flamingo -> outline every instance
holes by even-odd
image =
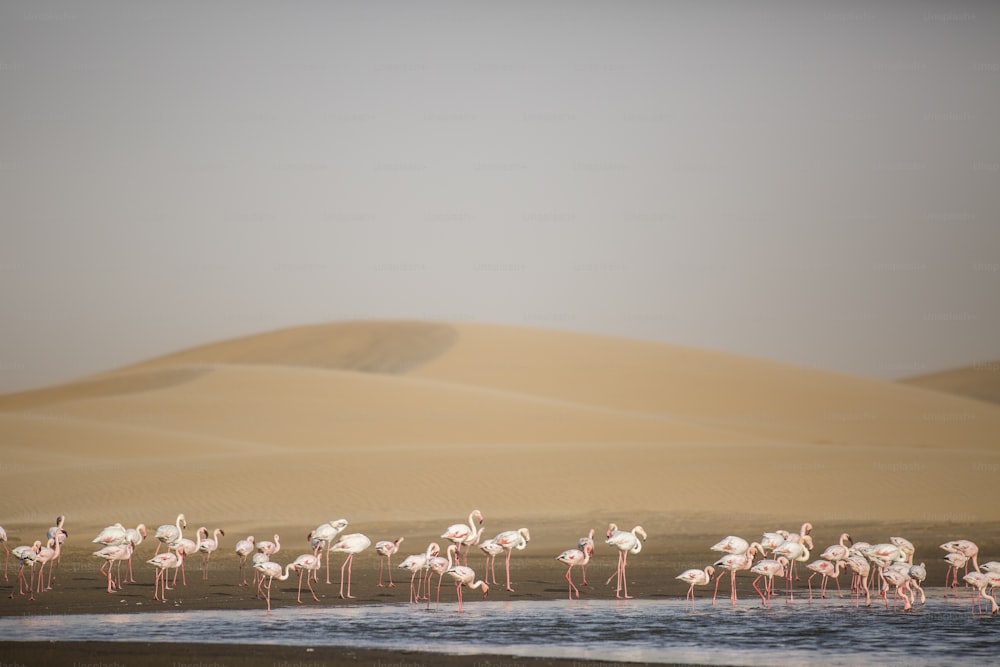
[[[160,542],[154,555],[158,555],[161,546],[166,545],[168,546],[177,542],[182,538],[182,531],[186,526],[186,519],[183,513],[177,515],[176,523],[172,525],[168,524],[159,526],[153,535]]]
[[[978,557],[979,547],[973,542],[965,539],[946,542],[939,547],[950,553],[959,553],[972,560],[972,564],[975,570],[979,572]],[[965,562],[965,572],[969,573],[968,562]]]
[[[307,585],[315,601],[320,601],[311,586],[310,576],[312,572],[318,571],[320,567],[321,561],[320,557],[313,553],[299,555],[289,566],[293,570],[297,571],[299,575],[297,603],[301,604],[301,586],[303,573],[307,573],[306,580]]]
[[[921,584],[923,583],[927,575],[925,564],[922,562],[917,565],[911,565],[908,570],[908,573],[912,581],[911,585],[915,587],[920,594],[921,604],[926,604],[926,599],[925,592]]]
[[[764,532],[760,541],[762,548],[762,555],[766,554],[767,550],[772,550],[779,546],[788,540],[790,534],[784,530],[779,530],[775,532]]]
[[[114,562],[118,562],[119,566],[122,560],[127,560],[131,558],[135,546],[130,542],[124,545],[108,545],[92,554],[105,560],[100,569],[101,573],[104,574],[104,568],[107,567],[107,573],[108,585],[107,592],[112,593],[114,589],[121,589],[120,570],[119,573],[119,581],[117,585],[113,585],[112,578],[112,567]]]
[[[12,551],[14,557],[18,559],[19,563],[18,578],[19,590],[19,594],[23,595],[25,591],[23,570],[25,566],[30,565],[31,569],[28,579],[27,586],[27,590],[29,594],[29,600],[35,600],[34,593],[32,586],[32,581],[34,577],[34,569],[37,556],[42,547],[41,541],[37,540],[30,546],[26,545],[15,547]],[[13,588],[9,598],[14,599]]]
[[[587,536],[579,538],[577,549],[582,551],[589,546],[589,552],[591,556],[594,554],[595,543],[593,538],[595,531],[592,527]],[[583,563],[581,566],[582,574],[582,585],[587,586],[586,569],[587,563]]]
[[[0,526],[0,544],[2,544],[5,551],[5,557],[4,580],[9,581],[8,572],[8,563],[10,554],[10,550],[7,545],[8,539],[7,533],[3,526]]]
[[[281,548],[279,535],[275,534],[273,538],[273,542],[265,540],[256,543],[256,548],[259,553],[263,553],[269,556],[269,557],[279,552]]]
[[[388,586],[393,588],[395,585],[392,580],[391,567],[391,556],[398,552],[399,546],[403,541],[405,537],[401,537],[394,541],[385,540],[377,542],[375,546],[376,553],[380,556],[379,563],[380,567],[378,587],[384,587],[382,582],[383,572],[382,556],[385,558],[385,567],[388,572],[389,581]]]
[[[61,553],[61,542],[57,537],[48,539],[47,545],[40,549],[35,557],[35,561],[41,564],[38,575],[36,592],[48,591],[52,589],[52,582],[54,562],[57,561]],[[47,586],[43,589],[41,588],[45,565],[53,561],[53,565],[49,569],[49,578]]]
[[[853,543],[851,536],[847,533],[842,533],[839,539],[838,544],[829,546],[820,554],[820,558],[833,562],[838,561],[845,560],[850,553],[850,547]]]
[[[969,557],[959,552],[949,552],[944,559],[949,563],[949,568],[946,574],[945,588],[948,584],[949,576],[951,576],[951,586],[953,589],[957,586],[958,572],[960,568],[967,565]]]
[[[844,561],[853,572],[853,577],[851,587],[852,591],[857,593],[858,605],[860,602],[860,594],[863,589],[866,597],[866,606],[871,606],[870,591],[868,580],[870,570],[870,565],[868,560],[861,554],[852,554]]]
[[[980,571],[987,573],[1000,573],[1000,561],[989,561],[980,566]]]
[[[237,542],[234,548],[235,552],[240,560],[239,564],[241,581],[237,586],[244,586],[248,585],[246,580],[245,569],[247,559],[255,550],[255,538],[251,535],[246,538]]]
[[[437,603],[439,606],[440,598],[440,589],[444,574],[454,566],[454,555],[459,549],[458,545],[452,544],[446,549],[447,557],[433,556],[427,559],[425,567],[428,572],[428,597],[427,595],[428,609],[430,606],[430,600],[429,589],[431,576],[435,573],[439,573],[439,582],[437,590]]]
[[[182,566],[186,554],[184,546],[180,545],[172,552],[168,550],[162,554],[155,554],[153,558],[146,561],[158,569],[154,585],[154,600],[166,602],[165,592],[170,589],[167,580],[167,570],[172,569],[176,569]]]
[[[131,528],[126,528],[126,535],[128,542],[132,544],[134,554],[134,549],[139,546],[148,534],[147,529],[144,523],[139,523],[135,529]],[[128,576],[127,583],[137,583],[133,576],[132,561],[132,554],[130,554],[127,560],[128,566]],[[120,572],[119,577],[120,580]]]
[[[220,543],[219,538],[225,535],[224,531],[220,528],[216,528],[213,533],[213,537],[208,537],[206,528],[206,538],[201,541],[198,547],[199,551],[204,554],[203,559],[203,580],[207,580],[208,576],[208,564],[212,553],[219,549]]]
[[[735,536],[728,536],[712,546],[710,550],[731,554],[744,554],[750,548],[751,543],[741,537]],[[764,550],[760,544],[755,542],[759,550]]]
[[[202,533],[208,534],[207,528],[203,526],[197,529],[196,534],[197,542],[193,541],[188,538],[182,537],[175,542],[168,545],[168,550],[175,550],[180,547],[183,547],[186,555],[196,553],[200,551],[202,543]],[[180,574],[182,578],[182,585],[186,586],[186,575],[185,558],[180,562],[179,569]],[[172,585],[176,587],[176,580],[179,570],[175,569]]]
[[[348,554],[342,566],[341,571],[340,598],[345,598],[344,591],[344,569],[347,568],[347,598],[353,598],[350,591],[351,587],[351,573],[353,558],[355,554],[359,553],[371,545],[371,539],[360,533],[354,533],[339,538],[329,549],[330,551],[346,553]]]
[[[820,597],[825,599],[825,591],[828,578],[834,578],[837,583],[841,599],[842,593],[839,582],[839,576],[841,572],[841,568],[847,564],[842,560],[832,561],[820,559],[809,563],[806,567],[813,571],[807,582],[809,587],[810,597],[812,601],[811,579],[817,574],[822,574]]]
[[[453,578],[456,582],[458,601],[458,610],[460,613],[463,609],[463,601],[462,589],[465,585],[471,589],[483,588],[483,599],[487,597],[489,590],[489,586],[485,581],[479,580],[475,580],[475,571],[466,566],[456,565],[449,569],[446,573]]]
[[[425,553],[415,554],[406,557],[397,567],[411,571],[410,594],[410,604],[420,601],[420,590],[423,580],[423,574],[427,561],[430,557],[439,553],[441,547],[436,543],[430,543]],[[419,572],[421,577],[415,590],[414,586],[414,580]]]
[[[913,565],[912,561],[915,550],[915,546],[908,539],[901,537],[895,536],[890,538],[890,543],[898,547],[902,555],[908,564]]]
[[[675,578],[684,582],[690,584],[685,600],[694,605],[694,590],[695,586],[707,585],[710,581],[716,569],[711,565],[702,569],[687,569]]]
[[[568,584],[568,595],[570,600],[572,600],[574,591],[579,599],[579,589],[572,583],[571,574],[572,568],[576,565],[580,565],[582,569],[589,561],[593,552],[593,546],[585,544],[580,548],[575,548],[564,551],[555,559],[569,566],[565,574]]]
[[[505,556],[507,582],[506,587],[508,591],[513,592],[510,579],[510,560],[513,549],[524,550],[531,538],[527,528],[520,528],[520,529],[502,532],[493,538],[494,542],[506,551],[506,558]]]
[[[990,580],[989,576],[976,570],[963,576],[963,580],[978,590],[979,594],[976,598],[976,607],[979,607],[979,598],[985,599],[991,601],[991,614],[997,614],[1000,608],[995,597],[986,593],[986,589],[990,584]]]
[[[326,548],[326,583],[331,585],[329,562],[330,548],[336,538],[345,529],[348,524],[347,519],[338,519],[320,525],[307,535],[308,540],[315,541]]]
[[[789,563],[788,559],[781,555],[776,559],[765,559],[753,565],[749,570],[759,576],[752,582],[753,587],[761,597],[764,607],[770,607],[770,598],[774,596],[773,585],[773,580],[775,576],[784,577]],[[763,593],[757,585],[757,583],[762,577],[766,577],[765,588]]]
[[[489,573],[487,576],[487,581],[492,575],[492,584],[498,585],[500,583],[496,580],[495,573],[495,557],[504,551],[502,547],[495,542],[492,538],[480,542],[479,547],[486,555],[486,563],[484,567],[489,567]]]
[[[478,544],[482,534],[482,526],[484,518],[480,510],[476,509],[469,514],[468,525],[462,524],[454,524],[448,527],[440,537],[448,540],[459,546],[459,557],[461,557],[461,546],[466,547],[464,562],[467,564],[468,558],[468,553],[472,546]],[[478,529],[476,522],[478,520]]]
[[[267,611],[271,611],[270,594],[271,586],[273,579],[277,578],[281,581],[285,581],[289,578],[292,565],[290,564],[286,566],[283,573],[280,564],[269,561],[264,561],[253,566],[255,570],[259,571],[261,575],[261,586],[265,577],[267,577],[266,595]]]
[[[714,563],[714,567],[730,572],[731,586],[731,593],[730,598],[733,605],[737,604],[736,579],[736,571],[748,570],[752,567],[757,551],[757,547],[751,546],[744,554],[728,554]],[[713,604],[714,606],[717,595],[719,581],[724,573],[720,572],[716,577],[715,591],[713,595]]]
[[[55,523],[57,524],[47,529],[47,540],[56,540],[60,546],[68,536],[68,532],[64,528],[66,518],[65,515],[57,515]],[[61,562],[61,553],[55,556],[53,565],[50,567],[49,588],[51,588],[51,582],[54,578],[54,570],[58,568]]]
[[[808,561],[810,557],[810,551],[813,547],[812,537],[808,535],[804,535],[797,541],[789,540],[775,548],[772,552],[772,557],[783,556],[788,559],[790,564],[787,570],[786,588],[789,595],[789,599],[793,599],[793,588],[794,570],[795,564],[800,562],[804,563]]]
[[[629,552],[637,554],[642,550],[642,541],[648,538],[644,529],[640,526],[636,526],[630,531],[618,531],[617,524],[611,523],[607,532],[606,544],[616,547],[619,551],[618,563],[615,574],[607,580],[606,585],[613,579],[617,577],[616,592],[616,598],[623,599],[631,599],[627,592],[627,579],[625,573],[627,562],[627,556]]]
[[[883,578],[887,584],[894,586],[894,609],[896,597],[901,597],[904,601],[904,611],[908,610],[912,608],[912,601],[908,594],[909,586],[912,581],[908,574],[886,565],[880,571]],[[886,606],[888,609],[888,601],[883,590],[883,598],[886,598]]]

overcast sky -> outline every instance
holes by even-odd
[[[428,318],[535,325],[612,334],[719,349],[877,377],[906,376],[1000,357],[1000,7],[997,3],[613,2],[6,2],[0,3],[0,392],[70,379],[197,344],[291,325],[356,318]]]

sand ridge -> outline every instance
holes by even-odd
[[[159,524],[182,510],[220,524],[246,524],[249,516],[274,525],[297,524],[307,517],[347,517],[360,522],[445,519],[478,505],[500,516],[546,518],[640,512],[788,518],[982,522],[1000,498],[999,406],[919,388],[694,348],[587,334],[500,325],[371,321],[301,327],[205,346],[67,385],[0,397],[0,480],[5,500],[1,524],[43,521],[60,512],[72,514],[76,522],[98,528],[118,520]]]

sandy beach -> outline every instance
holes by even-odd
[[[584,334],[503,326],[417,322],[352,322],[303,327],[209,345],[51,388],[0,397],[0,436],[4,443],[0,477],[9,547],[42,539],[58,514],[66,514],[69,536],[53,589],[33,601],[18,595],[0,602],[0,615],[141,612],[153,609],[265,609],[250,589],[238,587],[234,542],[251,534],[262,540],[280,533],[283,549],[274,559],[282,564],[309,550],[306,534],[319,524],[342,517],[373,540],[404,538],[401,554],[420,553],[450,524],[464,522],[472,508],[483,510],[485,537],[524,526],[532,532],[528,548],[514,554],[511,567],[516,593],[493,587],[489,600],[539,600],[566,597],[565,569],[554,558],[592,528],[601,536],[612,521],[625,530],[641,524],[649,535],[642,552],[629,560],[629,591],[638,597],[682,597],[687,587],[673,578],[682,570],[712,563],[711,545],[729,533],[755,539],[762,533],[812,522],[817,552],[845,533],[874,544],[897,534],[913,541],[935,587],[944,584],[945,566],[938,544],[961,537],[979,542],[982,561],[1000,557],[998,521],[1000,406],[945,392],[698,349]],[[152,532],[184,512],[192,539],[196,527],[223,528],[226,534],[203,582],[198,557],[188,561],[187,585],[170,592],[167,604],[153,602]],[[90,542],[103,526],[146,524],[150,537],[136,552],[136,582],[109,596]],[[340,557],[334,556],[333,585],[318,584],[319,605],[407,602],[407,578],[396,570],[396,588],[377,588],[378,560],[371,549],[356,558],[352,602],[337,598]],[[126,645],[51,646],[19,644],[10,657],[24,664],[80,664],[79,651],[107,663],[149,650]],[[614,590],[604,583],[615,567],[616,551],[600,540],[582,597],[614,598]],[[422,663],[421,657],[339,651],[322,654],[325,664]],[[213,662],[238,650],[190,646],[168,663]],[[275,583],[272,605],[295,606],[295,582]],[[278,647],[257,665],[309,659]],[[441,611],[455,607],[454,586],[444,583]],[[474,551],[470,564],[481,571],[484,555]]]

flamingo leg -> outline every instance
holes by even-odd
[[[763,606],[768,607],[768,601],[764,594],[757,585],[757,583],[763,575],[759,575],[752,583],[753,588],[757,591],[762,600]],[[768,585],[765,582],[765,591]]]
[[[460,613],[463,609],[462,583],[460,581],[457,585],[458,609]]]
[[[391,554],[386,559],[387,563],[386,567],[387,569],[389,581],[388,585],[390,588],[395,587],[392,577],[391,558]]]
[[[571,577],[572,565],[570,565],[566,573],[566,578],[569,585],[569,600],[573,600],[573,593],[575,589],[577,598],[579,598],[579,590],[573,583]]]
[[[508,591],[513,592],[514,590],[511,585],[510,576],[510,560],[512,552],[512,549],[506,549],[506,556],[505,560],[506,568],[506,577],[507,581],[506,588]]]
[[[622,588],[623,593],[622,598],[625,599],[631,599],[632,596],[629,595],[627,591],[627,580],[626,571],[628,551],[623,551],[622,554],[621,565],[619,578]]]
[[[326,572],[327,580],[326,582],[328,585],[332,583],[330,579],[330,562],[329,564],[330,556],[330,543],[328,540],[326,548]],[[343,583],[341,580],[341,584]],[[343,580],[343,574],[342,577]],[[340,596],[343,597],[343,595]]]
[[[351,563],[353,558],[353,554],[349,554],[342,566],[341,571],[340,594],[340,598],[344,599],[345,597],[343,589],[344,587],[344,576],[345,568],[347,568],[347,598],[351,598],[350,591],[350,581]]]

